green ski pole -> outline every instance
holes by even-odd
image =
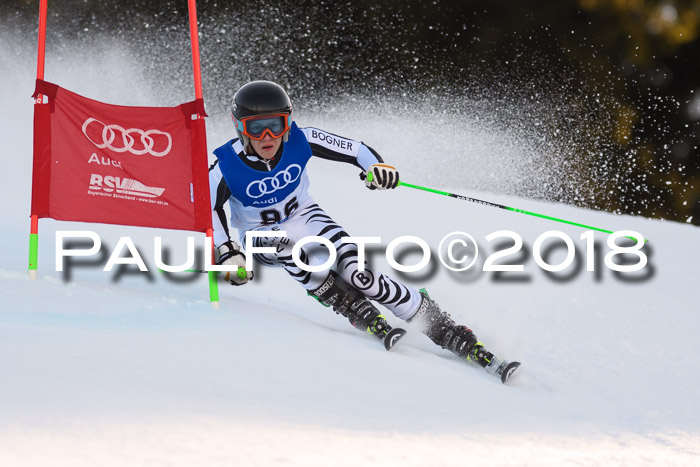
[[[507,206],[466,196],[434,189],[399,181],[397,186],[402,186],[425,191],[462,200],[471,202],[491,207],[498,208],[554,221],[571,225],[610,234],[614,233],[613,231],[599,228],[580,223],[554,217],[525,210]],[[367,179],[371,182],[374,175],[370,172],[366,174]],[[633,238],[631,240],[637,240]]]
[[[188,272],[205,273],[214,272],[218,275],[219,273],[224,271],[209,271],[202,269],[186,269],[181,272]],[[247,272],[244,267],[239,267],[236,273],[239,278],[243,279],[247,276]],[[159,268],[159,271],[163,273],[167,273],[168,272],[164,270]]]
[[[457,194],[442,191],[424,187],[403,182],[399,182],[398,185],[430,192],[459,199],[484,205],[520,213],[532,216],[550,220],[563,223],[610,234],[615,232],[608,230],[595,227],[584,224],[571,221],[550,216],[529,211],[503,205],[482,200]]]

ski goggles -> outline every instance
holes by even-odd
[[[268,134],[273,138],[279,138],[290,129],[289,124],[291,120],[291,115],[287,114],[269,114],[265,115],[248,117],[239,120],[233,117],[233,123],[240,132],[254,140],[262,140]]]

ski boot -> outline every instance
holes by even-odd
[[[477,342],[468,355],[467,359],[478,364],[485,369],[488,373],[501,378],[502,383],[506,383],[521,364],[520,362],[509,362],[498,357],[497,357],[487,350],[482,343]]]
[[[460,357],[467,359],[478,341],[472,330],[465,326],[457,325],[448,313],[441,311],[440,306],[434,301],[429,298],[425,292],[421,291],[422,299],[416,314],[407,321],[410,322],[418,322],[423,328],[423,332],[437,345],[452,352]]]
[[[447,313],[442,311],[437,303],[429,298],[427,291],[421,288],[422,301],[416,314],[407,321],[420,323],[424,328],[424,333],[435,343],[441,347],[450,351],[460,357],[477,364],[483,368],[490,374],[501,378],[501,382],[505,383],[519,366],[520,362],[509,362],[495,356],[485,348],[483,344],[478,341],[472,330],[465,326],[456,324],[452,318]]]
[[[325,306],[331,306],[336,313],[345,316],[355,328],[369,333],[376,336],[383,341],[386,349],[390,350],[397,341],[406,334],[406,330],[399,328],[392,328],[387,322],[385,318],[360,291],[345,282],[336,272],[331,270],[328,277],[318,289],[307,292]]]

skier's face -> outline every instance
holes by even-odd
[[[282,137],[274,138],[268,134],[261,140],[250,140],[250,143],[255,152],[262,158],[268,160],[273,158],[277,152],[282,142]]]

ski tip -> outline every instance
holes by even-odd
[[[399,328],[392,328],[386,335],[383,340],[385,347],[387,351],[392,349],[393,347],[407,332],[405,329]]]
[[[520,367],[521,363],[519,362],[510,362],[503,371],[501,375],[501,379],[503,384],[507,383],[512,376],[519,367]]]

